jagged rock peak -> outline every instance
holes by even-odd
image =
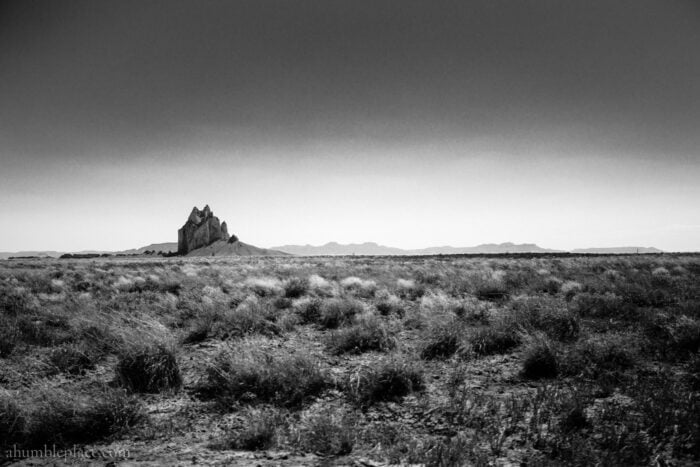
[[[208,246],[219,240],[227,241],[230,237],[226,223],[220,223],[218,218],[213,213],[210,207],[207,204],[202,211],[195,206],[192,211],[183,227],[178,230],[178,253],[184,255],[193,250]]]

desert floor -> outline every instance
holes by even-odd
[[[365,465],[410,464],[443,465],[681,465],[700,464],[700,255],[661,255],[611,256],[414,257],[146,258],[79,260],[0,260],[0,464],[49,465],[56,463],[127,465]],[[46,446],[50,450],[75,449],[64,458],[31,456]]]

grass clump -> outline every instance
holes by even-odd
[[[361,406],[366,407],[378,402],[387,401],[399,401],[405,396],[413,392],[422,390],[425,388],[422,370],[414,364],[399,359],[391,358],[379,362],[367,367],[362,368],[349,377],[346,383],[346,390],[349,397],[353,402]]]
[[[217,442],[212,445],[213,449],[226,450],[232,449],[252,451],[265,450],[274,447],[278,442],[278,435],[280,431],[284,430],[287,424],[287,418],[285,413],[273,408],[262,409],[252,408],[246,408],[244,412],[244,426],[240,429],[230,430],[221,441]]]
[[[25,415],[16,401],[16,399],[6,392],[0,392],[0,448],[4,448],[21,437],[25,430],[26,420]]]
[[[355,300],[337,298],[335,299],[329,299],[322,302],[318,319],[318,323],[325,329],[335,329],[341,326],[351,324],[354,320],[357,314],[361,314],[364,310],[362,303]]]
[[[322,300],[305,297],[299,300],[295,301],[292,308],[299,318],[300,324],[310,324],[319,322],[321,315],[321,310],[323,302]]]
[[[469,345],[472,351],[478,355],[487,355],[507,353],[521,344],[520,331],[513,322],[505,320],[499,320],[490,326],[482,327],[475,330],[468,338]]]
[[[380,315],[387,316],[394,315],[401,318],[405,315],[405,309],[402,304],[400,300],[390,300],[389,299],[380,301],[376,304],[376,308]]]
[[[76,375],[84,373],[85,371],[93,369],[100,358],[100,355],[84,343],[77,344],[69,344],[61,346],[51,351],[49,358],[50,363],[60,372]]]
[[[122,386],[134,392],[147,393],[158,393],[168,391],[176,391],[182,386],[182,378],[174,351],[162,344],[157,345],[142,345],[122,350],[116,369],[117,378]]]
[[[0,393],[0,445],[15,445],[19,448],[35,448],[42,445],[65,447],[96,441],[122,432],[138,423],[143,417],[142,407],[136,399],[119,390],[104,390],[92,395],[76,394],[61,390],[40,388],[28,391],[15,398],[8,393]]]
[[[309,289],[309,281],[304,278],[295,277],[288,280],[283,284],[284,290],[284,297],[291,299],[295,299],[299,298],[308,293]]]
[[[212,334],[223,339],[235,337],[241,337],[252,334],[259,334],[271,336],[280,334],[279,327],[274,323],[275,315],[272,309],[256,300],[246,300],[233,310],[226,310],[220,319],[214,322],[212,326]]]
[[[646,320],[643,326],[645,335],[649,341],[650,347],[666,358],[682,359],[696,354],[700,349],[700,321],[684,315],[676,317],[670,317],[662,313],[658,313]]]
[[[623,315],[622,311],[624,303],[622,298],[610,292],[604,294],[584,292],[576,295],[571,301],[573,310],[582,317],[587,317],[603,319],[610,318],[619,318]]]
[[[21,335],[13,320],[0,316],[0,358],[6,358],[12,355],[19,344]]]
[[[395,340],[390,336],[385,325],[377,317],[369,316],[361,320],[356,324],[338,331],[331,334],[328,341],[328,346],[333,353],[338,354],[350,353],[354,354],[358,354],[370,351],[386,351],[394,348],[396,344]]]
[[[453,319],[447,322],[432,326],[429,331],[420,351],[421,358],[428,360],[449,358],[461,349],[464,341],[464,328]]]
[[[21,291],[9,289],[2,289],[0,292],[0,313],[4,313],[10,316],[17,316],[29,313],[34,309],[33,302],[30,295],[25,291]]]
[[[335,456],[347,455],[351,453],[356,441],[358,426],[356,417],[346,413],[327,408],[316,413],[306,415],[301,419],[293,437],[294,444],[309,452]]]
[[[561,341],[569,341],[577,339],[580,333],[580,324],[578,316],[567,308],[565,303],[555,298],[547,297],[524,297],[514,301],[512,307],[513,318],[519,327],[529,331],[538,331],[546,333],[549,337]]]
[[[556,377],[559,373],[559,369],[558,356],[552,344],[546,336],[539,335],[531,337],[530,341],[524,349],[524,357],[522,365],[522,376],[527,379],[534,380],[550,378]]]
[[[616,334],[610,333],[600,336],[590,337],[571,346],[562,354],[560,362],[560,369],[563,374],[573,376],[581,376],[589,378],[598,378],[605,375],[618,373],[633,367],[637,363],[636,341],[635,337],[628,334]]]
[[[488,301],[499,301],[507,299],[509,295],[509,291],[505,285],[496,281],[485,281],[485,282],[476,286],[475,295],[479,300]]]
[[[217,400],[223,408],[231,408],[237,403],[267,403],[286,408],[298,408],[318,395],[330,385],[329,379],[316,362],[304,355],[292,355],[274,356],[256,348],[254,340],[235,347],[223,350],[214,360],[208,369],[204,382],[199,385],[198,392],[202,397]]]

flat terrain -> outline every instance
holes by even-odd
[[[142,465],[378,465],[397,464],[458,465],[696,465],[700,462],[700,255],[622,255],[618,256],[424,257],[322,257],[52,260],[0,260],[0,457],[0,464],[51,465],[64,459],[37,457],[31,450],[73,449],[64,461],[77,464]]]

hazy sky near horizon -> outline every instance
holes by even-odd
[[[138,1],[74,0],[0,2],[0,219],[0,251],[37,250],[116,250],[175,240],[192,207],[207,204],[243,241],[260,246],[371,241],[404,248],[512,241],[562,249],[596,246],[651,246],[674,251],[700,251],[700,4],[693,0],[342,0]]]

